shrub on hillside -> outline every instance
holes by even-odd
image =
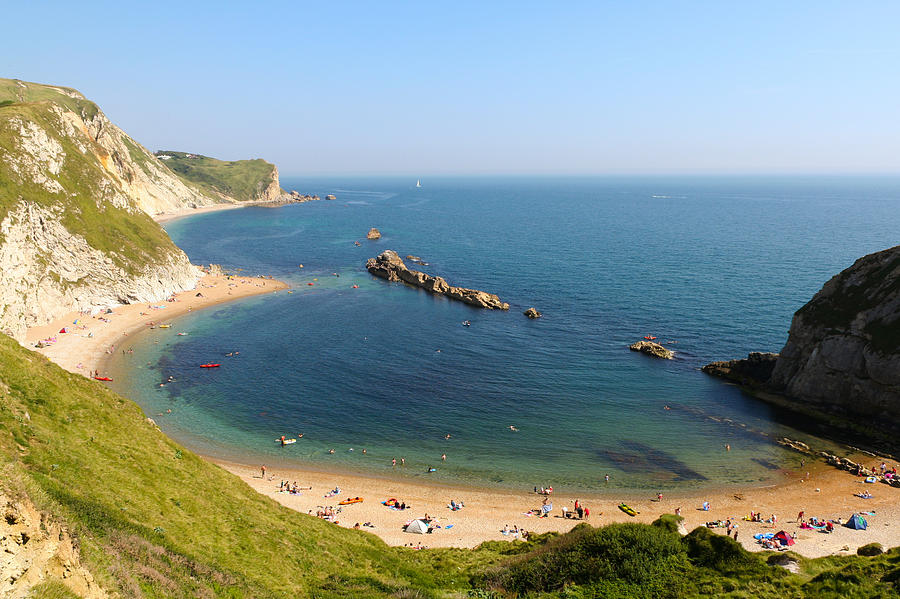
[[[689,565],[679,536],[662,528],[630,523],[626,524],[614,524],[598,529],[582,524],[529,555],[515,561],[497,575],[495,583],[508,591],[523,593],[535,591],[555,591],[571,585],[589,586],[603,596],[640,597],[674,597],[680,594],[684,572]]]

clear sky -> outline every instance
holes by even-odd
[[[9,1],[2,10],[0,76],[75,87],[100,105],[110,118],[148,148],[192,151],[226,159],[262,157],[278,164],[283,175],[341,174],[586,173],[801,172],[900,172],[900,2],[538,2],[438,1],[394,2],[242,2],[183,0],[179,2],[49,2]]]

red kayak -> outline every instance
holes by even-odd
[[[100,381],[112,381],[113,379],[109,377],[105,377],[95,376],[94,379]]]
[[[206,364],[200,365],[201,368],[215,368],[220,366],[220,364],[218,363],[210,363]]]

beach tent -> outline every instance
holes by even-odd
[[[852,529],[863,530],[867,529],[867,522],[863,516],[857,513],[852,515],[845,526]]]
[[[429,525],[420,519],[412,521],[406,528],[406,532],[418,534],[425,534],[429,531]]]
[[[65,328],[60,329],[59,333],[68,333],[68,329],[64,327]]]
[[[791,535],[782,530],[777,533],[772,537],[783,545],[790,546],[795,544],[795,542]]]

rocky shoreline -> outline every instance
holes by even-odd
[[[501,300],[497,295],[478,290],[451,286],[441,277],[432,276],[422,272],[408,269],[398,253],[392,250],[386,250],[378,256],[367,261],[366,268],[373,275],[391,281],[400,281],[426,290],[436,295],[441,295],[479,308],[505,310],[509,310],[509,304]]]

